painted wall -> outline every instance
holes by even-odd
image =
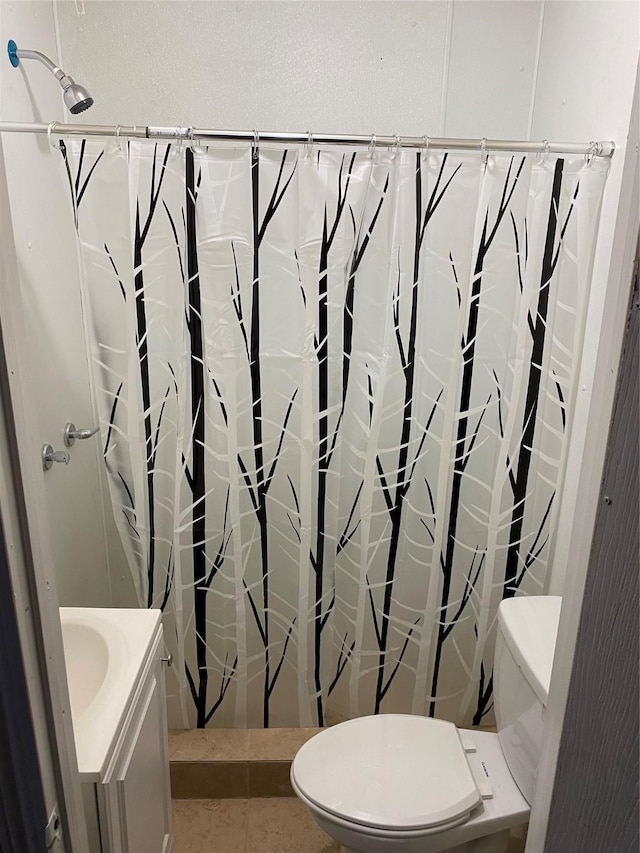
[[[51,443],[57,449],[64,449],[62,434],[66,421],[71,420],[82,428],[93,423],[74,233],[70,226],[70,205],[59,175],[59,165],[45,138],[26,135],[4,134],[3,145],[20,280],[14,283],[21,291],[32,362],[23,368],[23,380],[37,401],[38,443],[31,451],[39,455],[41,443]],[[96,439],[75,444],[68,467],[57,463],[44,478],[59,599],[63,605],[103,605],[112,603],[103,526],[102,489],[98,474],[98,444]],[[60,88],[44,67],[32,62],[14,71],[4,56],[4,46],[10,37],[23,46],[41,50],[55,59],[57,53],[53,3],[49,2],[23,2],[0,2],[0,42],[3,46],[0,80],[0,116],[3,120],[40,121],[64,120]]]
[[[60,31],[65,62],[90,88],[96,100],[90,120],[102,123],[178,125],[352,133],[527,137],[541,5],[541,1],[528,2],[392,2],[226,2],[181,2],[85,0],[83,16],[78,14],[75,1],[58,0]]]

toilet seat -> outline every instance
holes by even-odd
[[[373,829],[406,832],[441,831],[464,822],[481,800],[456,726],[445,721],[412,715],[389,714],[353,719],[325,730],[310,740],[298,751],[291,769],[292,783],[304,798],[321,810],[349,824]]]

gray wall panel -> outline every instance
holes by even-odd
[[[637,280],[627,332],[592,549],[548,825],[545,853],[635,853],[639,850],[638,771],[639,690],[638,638],[639,526],[639,455],[638,344],[640,311],[637,307]]]

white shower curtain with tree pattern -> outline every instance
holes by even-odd
[[[384,712],[432,714],[467,725],[487,720],[492,708],[492,662],[497,606],[503,597],[546,592],[573,411],[606,160],[550,156],[296,147],[183,147],[170,143],[66,140],[61,149],[81,253],[90,356],[112,503],[141,606],[162,608],[166,642],[176,661],[169,673],[169,721],[173,727],[322,725],[357,715]]]

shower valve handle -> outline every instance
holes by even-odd
[[[71,422],[66,423],[63,435],[64,437],[64,442],[67,447],[71,447],[75,442],[76,439],[80,440],[84,440],[89,438],[98,432],[99,427],[84,429],[76,429],[75,425]]]

